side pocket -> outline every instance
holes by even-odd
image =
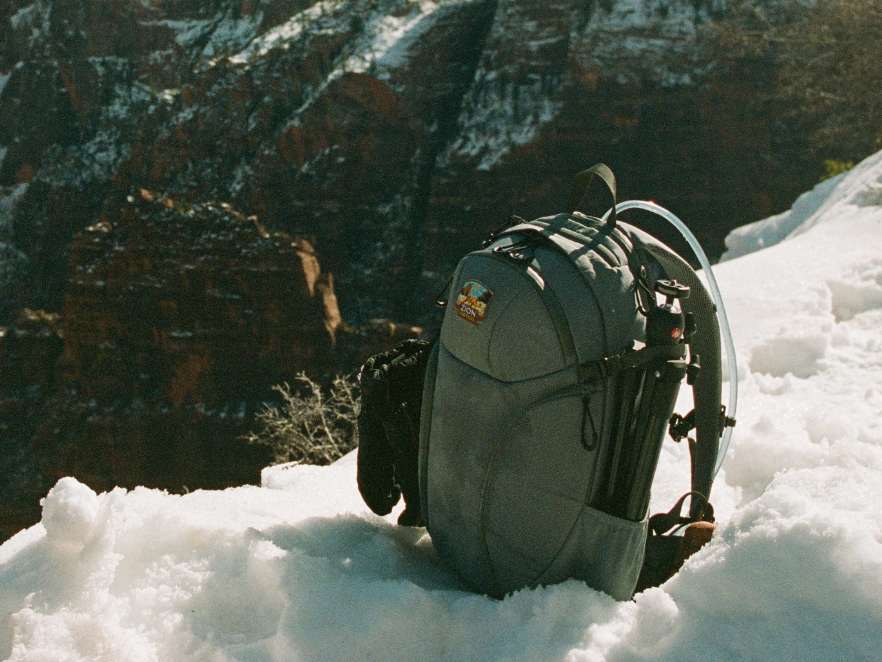
[[[629,600],[633,595],[643,563],[648,527],[648,519],[637,522],[626,520],[586,506],[583,510],[558,556],[539,580],[538,584],[554,584],[571,577],[583,580],[592,588],[605,592],[617,600]]]

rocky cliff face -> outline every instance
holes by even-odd
[[[59,315],[24,309],[9,327],[0,327],[0,478],[0,540],[39,519],[39,498],[45,491],[46,482],[40,470],[37,447],[32,442],[37,427],[46,414],[45,404],[58,386],[57,362],[63,350],[62,331]]]
[[[528,216],[560,209],[573,172],[598,159],[614,165],[626,196],[656,198],[683,214],[714,254],[729,227],[776,210],[806,183],[775,118],[751,116],[742,101],[763,86],[763,71],[717,79],[697,57],[698,30],[726,4],[709,0],[552,0],[540,4],[527,0],[376,0],[172,2],[124,0],[96,4],[57,0],[17,1],[5,9],[0,69],[0,183],[5,200],[0,208],[0,249],[6,318],[25,304],[59,311],[67,282],[65,264],[73,234],[93,223],[114,182],[148,187],[186,200],[229,200],[270,227],[310,238],[337,279],[343,313],[349,320],[375,317],[422,318],[430,290],[442,284],[457,255],[513,212]]]
[[[264,230],[254,217],[246,218],[227,205],[180,203],[143,190],[77,236],[71,246],[70,272],[63,308],[64,332],[63,377],[86,397],[100,400],[158,398],[175,407],[200,404],[208,408],[235,400],[250,401],[266,394],[267,383],[277,383],[301,370],[327,371],[334,363],[334,347],[341,320],[330,274],[322,272],[311,243]]]

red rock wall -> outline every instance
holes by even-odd
[[[564,203],[573,173],[600,159],[614,165],[625,196],[654,198],[683,215],[714,255],[728,229],[785,207],[816,176],[783,119],[754,101],[767,94],[773,77],[759,67],[730,75],[701,60],[700,30],[713,16],[715,3],[675,0],[652,3],[501,0],[450,2],[433,11],[409,0],[348,0],[338,3],[268,1],[204,3],[84,3],[54,0],[26,10],[24,2],[10,8],[0,55],[0,71],[10,76],[0,97],[0,144],[8,149],[0,168],[0,186],[31,182],[12,212],[12,242],[30,259],[0,316],[8,321],[23,304],[59,311],[64,297],[71,237],[96,219],[107,197],[119,186],[143,186],[190,201],[229,200],[270,227],[311,239],[337,280],[342,312],[351,321],[385,317],[424,320],[434,290],[441,286],[459,255],[513,213],[529,216],[557,211]]]
[[[70,271],[62,315],[25,311],[0,336],[0,436],[2,440],[0,536],[33,522],[39,515],[38,500],[54,481],[70,474],[100,490],[142,484],[174,490],[219,487],[259,481],[259,470],[271,460],[266,450],[241,441],[275,384],[292,380],[299,371],[328,375],[354,367],[368,352],[386,348],[390,343],[420,330],[379,322],[357,329],[342,324],[330,273],[323,272],[310,242],[265,230],[254,217],[246,217],[224,204],[183,204],[142,189],[109,207],[98,222],[76,235],[70,251]]]

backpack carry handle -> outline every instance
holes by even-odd
[[[614,228],[616,221],[616,206],[617,202],[616,181],[613,172],[606,164],[598,163],[582,171],[575,175],[572,190],[569,199],[567,210],[573,212],[578,210],[589,187],[595,176],[601,179],[611,194],[613,204],[611,213],[607,220],[607,225]]]

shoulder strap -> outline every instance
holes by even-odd
[[[601,162],[576,174],[574,178],[573,187],[568,201],[567,212],[575,212],[581,205],[588,188],[596,175],[605,184],[612,197],[612,210],[606,224],[614,227],[616,223],[616,212],[617,196],[615,176],[610,168]]]
[[[721,411],[721,392],[722,382],[720,340],[720,331],[713,300],[704,285],[690,265],[678,255],[660,243],[641,242],[644,249],[657,260],[668,276],[690,287],[690,297],[680,301],[685,313],[693,313],[697,331],[691,342],[692,351],[701,356],[701,368],[693,384],[696,441],[690,444],[691,468],[691,490],[709,498],[712,487],[722,426]],[[697,518],[701,501],[691,500],[690,515]]]

